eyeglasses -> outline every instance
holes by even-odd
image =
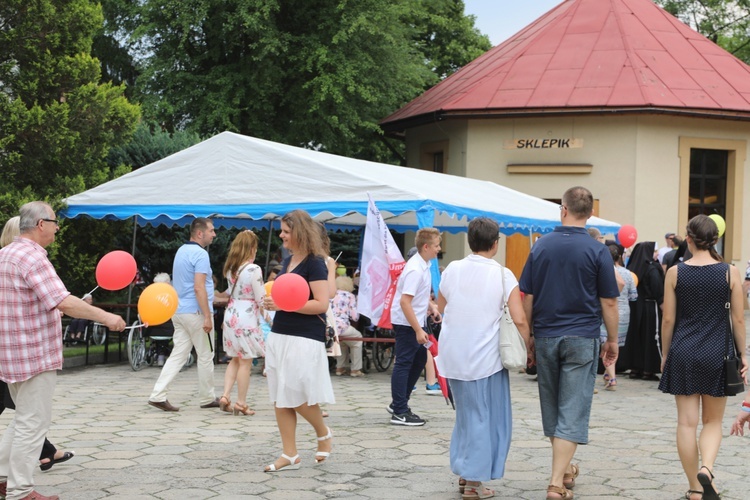
[[[55,224],[58,225],[58,221],[57,219],[53,219],[41,218],[40,221],[50,222]]]
[[[568,208],[564,205],[559,205],[559,208],[561,212],[564,209],[568,210],[566,209]]]

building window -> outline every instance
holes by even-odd
[[[688,137],[679,137],[679,150],[680,166],[678,224],[681,235],[690,217],[699,213],[719,213],[726,220],[726,231],[721,241],[722,245],[721,252],[727,262],[737,262],[741,261],[742,245],[744,172],[747,155],[747,141],[724,139]]]
[[[420,144],[420,163],[419,167],[424,170],[442,173],[447,173],[448,169],[447,162],[449,158],[449,141],[446,140]]]
[[[435,172],[443,173],[444,169],[444,154],[442,150],[437,152],[433,153],[432,170]]]
[[[716,213],[725,218],[726,214],[726,193],[728,158],[728,151],[724,150],[698,149],[691,149],[689,194],[688,219],[700,214],[708,215]]]
[[[700,214],[710,215],[715,213],[719,214],[722,218],[726,218],[726,192],[729,152],[724,150],[700,149],[692,148],[690,155],[690,176],[688,206],[688,219]],[[719,254],[724,255],[724,240],[723,235],[716,244],[716,249]]]

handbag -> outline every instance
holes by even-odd
[[[318,316],[326,325],[325,345],[327,356],[332,357],[342,356],[341,349],[335,324],[335,319],[330,305],[326,313],[326,320],[324,321]]]
[[[500,322],[499,342],[501,361],[504,368],[510,370],[514,370],[527,367],[527,353],[526,344],[518,329],[512,319],[506,302]],[[503,278],[503,285],[505,288],[505,281]]]
[[[727,300],[725,307],[728,313],[728,325],[725,346],[726,346],[724,362],[724,392],[725,396],[733,396],[744,392],[744,381],[740,371],[742,367],[741,359],[737,355],[736,344],[733,339],[731,311],[731,288],[729,268],[727,266],[727,285],[728,289]]]

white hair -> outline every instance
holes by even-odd
[[[168,273],[164,272],[156,274],[153,280],[154,283],[164,283],[171,284],[171,279]]]

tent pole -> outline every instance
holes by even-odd
[[[132,282],[128,288],[128,295],[127,302],[128,306],[126,309],[126,324],[129,325],[130,323],[130,314],[131,310],[130,305],[132,297],[132,293],[134,284]],[[135,255],[136,236],[137,224],[137,215],[134,215],[133,220],[134,225],[132,239],[131,255]]]
[[[270,251],[272,238],[272,224],[273,220],[269,219],[268,233],[268,238],[266,251],[265,268],[265,279],[267,279],[269,274]]]

